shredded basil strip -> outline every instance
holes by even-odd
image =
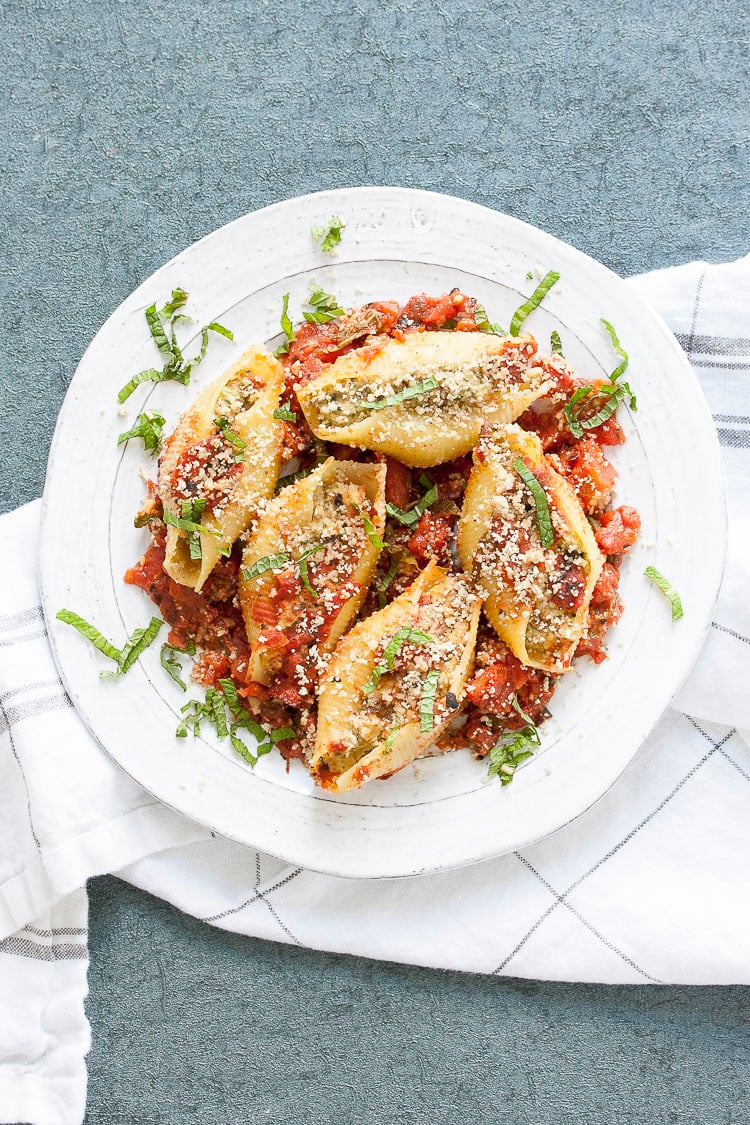
[[[542,744],[537,727],[521,707],[515,694],[511,705],[526,724],[520,731],[503,733],[489,754],[488,776],[498,775],[503,786],[511,782],[518,766],[525,760],[533,756],[532,747]]]
[[[312,284],[308,300],[311,310],[303,313],[304,319],[309,323],[324,324],[344,315],[345,311],[339,304],[336,297],[324,291],[320,286]]]
[[[192,369],[201,363],[207,351],[209,335],[211,331],[233,340],[233,333],[217,322],[211,322],[200,330],[200,347],[198,352],[190,361],[185,359],[177,342],[175,325],[180,321],[193,319],[178,311],[187,303],[188,295],[184,289],[174,289],[170,300],[158,312],[155,302],[144,311],[150,333],[164,361],[162,370],[151,368],[138,373],[118,392],[118,402],[123,403],[141,383],[148,381],[157,382],[173,380],[187,386]]]
[[[679,595],[668,579],[653,566],[648,566],[644,572],[645,576],[651,580],[668,599],[671,605],[671,611],[672,621],[675,622],[684,616],[683,606]]]
[[[419,478],[419,482],[426,490],[422,498],[412,508],[405,510],[391,503],[386,503],[386,512],[404,526],[410,527],[417,523],[426,510],[438,501],[439,494],[437,485],[432,483],[424,472]]]
[[[410,399],[424,395],[437,388],[439,384],[436,375],[430,375],[425,379],[408,387],[401,391],[370,403],[357,403],[359,409],[372,410],[380,410],[400,404]]]
[[[549,291],[560,279],[560,273],[553,270],[548,272],[528,299],[514,313],[510,326],[510,336],[517,336],[524,321],[540,304]]]
[[[245,580],[250,581],[258,577],[262,574],[270,570],[276,570],[282,568],[291,561],[291,554],[285,552],[274,555],[264,556],[255,561],[249,568],[243,568],[242,575]]]
[[[296,733],[291,727],[282,727],[271,732],[270,739],[271,743],[275,745],[283,741],[291,740],[297,738]]]
[[[164,623],[158,618],[152,617],[148,626],[135,629],[122,648],[118,649],[93,625],[75,613],[66,609],[61,609],[56,615],[57,619],[73,627],[93,644],[95,648],[117,665],[116,670],[99,673],[104,678],[117,678],[129,670],[141,654],[152,642]]]
[[[384,608],[387,603],[386,595],[387,591],[398,571],[398,564],[397,560],[393,559],[390,564],[389,568],[378,586],[378,596],[379,608]]]
[[[221,538],[221,532],[217,530],[208,528],[188,518],[174,516],[167,508],[163,513],[164,522],[181,530],[193,533],[206,534]]]
[[[363,688],[364,694],[371,694],[376,688],[382,675],[389,671],[393,671],[396,657],[404,643],[427,644],[432,643],[433,638],[424,632],[412,627],[401,627],[392,637],[385,648],[381,659],[374,667],[370,679]]]
[[[544,549],[551,546],[554,540],[554,534],[547,496],[536,476],[519,456],[513,463],[513,469],[521,478],[531,492],[535,504],[541,544]]]
[[[398,719],[396,724],[392,729],[385,740],[384,749],[387,753],[392,749],[393,745],[402,725],[401,721]]]
[[[282,298],[282,309],[280,317],[280,326],[286,338],[283,344],[274,353],[277,357],[284,355],[288,352],[289,348],[295,337],[294,328],[291,320],[288,314],[290,293],[285,293]]]
[[[153,454],[159,450],[161,443],[161,433],[166,419],[156,410],[145,410],[137,416],[135,425],[129,430],[120,434],[117,443],[119,445],[131,439],[143,438],[144,450]]]
[[[435,724],[434,717],[435,700],[440,674],[440,669],[432,669],[424,678],[420,706],[420,731],[424,733],[433,730]]]
[[[370,517],[355,501],[354,508],[359,512],[362,517],[367,535],[370,541],[376,548],[383,549],[385,545],[384,541],[380,538]]]
[[[164,643],[161,647],[160,654],[160,661],[162,666],[167,672],[173,680],[183,691],[187,691],[187,686],[185,682],[181,677],[183,669],[181,664],[177,658],[180,655],[194,655],[196,650],[193,642],[192,641],[186,650],[180,649],[168,643]]]
[[[189,294],[183,289],[179,287],[172,291],[171,299],[165,303],[164,307],[159,311],[159,315],[163,318],[173,318],[178,311],[186,304]]]
[[[297,561],[300,577],[304,587],[314,598],[318,598],[318,593],[311,584],[309,579],[308,566],[307,560],[313,555],[325,549],[328,543],[320,543],[304,551]]]
[[[222,415],[214,418],[214,423],[219,429],[226,440],[234,449],[234,456],[235,462],[244,462],[244,451],[246,447],[246,442],[237,434],[231,429],[227,417]]]
[[[554,329],[551,334],[551,350],[553,354],[563,357],[563,353],[561,339],[559,333]]]
[[[604,318],[600,318],[601,323],[609,333],[614,350],[620,358],[621,362],[610,375],[610,382],[615,383],[627,368],[629,363],[629,357],[627,352],[622,348],[616,332],[611,323]]]
[[[120,650],[104,637],[102,633],[93,625],[75,613],[66,609],[61,609],[56,615],[57,619],[75,628],[101,652],[107,657],[119,664],[121,654]]]
[[[286,406],[282,406],[274,410],[273,417],[279,420],[285,420],[291,422],[297,422],[297,415]]]
[[[128,671],[145,649],[149,647],[160,631],[163,624],[161,619],[153,617],[147,627],[136,629],[122,649],[118,671],[114,673],[104,673],[105,676],[114,678]]]
[[[345,219],[340,214],[332,216],[322,224],[311,227],[311,237],[317,242],[324,253],[330,253],[340,243],[343,229],[346,225]]]

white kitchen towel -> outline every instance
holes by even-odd
[[[631,280],[662,314],[686,350],[704,387],[720,435],[729,490],[730,542],[728,570],[705,649],[679,696],[618,783],[594,808],[554,836],[518,853],[459,871],[405,880],[342,880],[295,868],[217,837],[159,804],[116,767],[91,738],[65,696],[47,644],[34,569],[40,510],[37,502],[1,518],[4,548],[0,565],[0,935],[0,981],[12,999],[0,1007],[0,1120],[69,1125],[82,1119],[85,1096],[85,895],[81,889],[89,875],[112,871],[211,924],[251,935],[322,949],[445,968],[548,979],[617,982],[750,983],[750,689],[750,418],[749,257],[724,267],[696,263]]]

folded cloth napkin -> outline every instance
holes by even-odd
[[[750,699],[750,470],[750,339],[744,336],[750,286],[750,256],[728,266],[694,264],[633,278],[631,283],[659,310],[688,352],[708,397],[723,448],[730,504],[730,564],[702,657],[671,707],[617,785],[590,811],[552,837],[522,851],[467,869],[405,880],[369,881],[337,879],[292,867],[212,834],[158,803],[115,766],[91,738],[65,695],[47,644],[34,569],[40,510],[37,502],[1,518],[5,548],[0,561],[0,977],[11,996],[0,1011],[0,1120],[52,1125],[81,1121],[84,1113],[88,1031],[83,1008],[87,960],[85,879],[110,871],[207,922],[237,932],[315,948],[445,968],[548,979],[613,982],[750,983],[750,931],[747,894],[750,857]]]

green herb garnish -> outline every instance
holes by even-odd
[[[285,552],[274,555],[264,556],[255,561],[249,568],[243,568],[242,575],[245,580],[250,581],[258,577],[262,574],[270,570],[282,569],[287,563],[291,561],[291,554]]]
[[[222,415],[214,418],[214,423],[218,428],[227,442],[234,448],[234,458],[235,462],[244,462],[244,451],[246,447],[246,442],[237,434],[231,429],[227,417]]]
[[[615,351],[621,360],[620,364],[614,369],[610,376],[610,382],[615,383],[628,367],[629,361],[628,353],[622,348],[616,332],[612,324],[603,318],[599,319],[609,334]]]
[[[117,445],[121,444],[131,439],[143,438],[144,450],[153,454],[159,450],[161,443],[161,433],[166,419],[156,410],[145,410],[137,416],[135,425],[129,430],[119,435]]]
[[[551,350],[553,354],[563,357],[563,353],[560,335],[556,330],[553,330],[551,334]]]
[[[421,381],[412,385],[397,393],[390,395],[371,403],[358,403],[358,408],[368,410],[381,410],[404,402],[410,399],[421,396],[438,387],[439,383],[436,375],[431,375]]]
[[[161,647],[160,654],[160,661],[162,666],[167,672],[173,680],[183,691],[187,691],[187,686],[184,680],[181,678],[183,669],[181,664],[178,659],[178,655],[194,655],[196,651],[195,643],[190,642],[187,649],[180,649],[168,643],[164,643]]]
[[[274,354],[278,357],[286,354],[295,337],[293,325],[288,313],[290,293],[285,293],[282,298],[282,310],[280,318],[280,324],[286,338],[284,343],[277,348]]]
[[[371,543],[377,548],[381,549],[385,547],[385,544],[378,534],[371,518],[355,501],[354,508],[359,512],[362,517],[367,535]]]
[[[213,725],[218,737],[222,739],[228,736],[233,749],[254,768],[259,758],[269,753],[275,744],[298,736],[292,728],[284,727],[274,731],[269,735],[261,725],[251,718],[240,702],[235,684],[229,677],[219,680],[220,692],[215,688],[207,689],[204,702],[193,698],[181,708],[183,718],[176,730],[176,737],[186,737],[189,730],[198,737],[202,721],[207,720]],[[237,733],[239,729],[246,729],[255,739],[258,744],[254,754]]]
[[[429,508],[438,501],[439,494],[437,485],[431,482],[427,475],[422,473],[418,481],[426,491],[421,499],[409,509],[405,510],[391,503],[386,503],[386,512],[404,526],[410,527],[417,523]]]
[[[201,345],[198,352],[191,360],[186,360],[176,339],[176,325],[179,321],[192,319],[179,312],[186,302],[189,294],[182,289],[175,289],[170,300],[158,311],[154,303],[145,310],[146,321],[152,337],[164,362],[162,369],[150,368],[136,374],[118,393],[118,402],[123,403],[139,385],[145,382],[177,381],[184,385],[189,383],[192,370],[200,364],[205,357],[210,331],[233,340],[232,332],[217,322],[211,322],[200,330]]]
[[[522,709],[515,694],[511,704],[526,724],[521,730],[514,732],[505,732],[490,751],[489,760],[488,776],[498,775],[503,786],[511,782],[518,766],[525,760],[534,755],[531,747],[540,746],[541,742],[538,730],[529,716]]]
[[[311,235],[314,241],[318,243],[324,253],[330,253],[341,241],[342,233],[343,229],[346,225],[345,219],[340,215],[333,215],[325,223],[311,227]]]
[[[401,627],[392,637],[385,648],[381,660],[375,665],[369,681],[363,688],[364,694],[371,694],[376,688],[382,675],[389,671],[393,671],[396,657],[404,643],[425,644],[432,643],[433,638],[424,632],[413,627]]]
[[[519,456],[513,463],[513,469],[521,478],[531,492],[535,505],[541,544],[543,548],[548,548],[553,544],[554,534],[547,496],[542,486],[536,476]]]
[[[549,291],[560,279],[560,273],[554,270],[548,272],[528,299],[514,313],[510,326],[510,336],[517,336],[524,321],[540,304]]]
[[[286,406],[282,406],[274,410],[273,416],[275,419],[293,422],[297,422],[297,415]]]
[[[420,731],[424,733],[434,729],[434,714],[435,700],[440,674],[440,669],[432,669],[424,678],[420,706]]]
[[[651,580],[668,599],[671,605],[671,611],[672,621],[675,622],[684,616],[684,612],[680,596],[667,578],[662,574],[653,566],[648,566],[644,572],[645,576]]]
[[[384,750],[389,753],[393,746],[393,745],[402,725],[401,721],[398,719],[396,724],[391,730],[385,740],[384,746]]]
[[[304,587],[313,597],[317,599],[319,595],[310,582],[309,577],[307,560],[313,555],[325,549],[328,543],[320,543],[304,551],[297,561],[297,565],[299,570],[301,580]]]
[[[113,644],[93,625],[75,613],[63,608],[56,615],[57,619],[73,627],[93,644],[95,648],[115,663],[117,667],[115,671],[104,671],[99,674],[104,678],[117,678],[129,670],[137,659],[156,637],[163,623],[159,618],[153,617],[148,626],[135,629],[121,650]]]
[[[392,559],[388,570],[381,581],[378,586],[378,598],[379,608],[384,608],[387,603],[386,593],[398,571],[398,560]]]
[[[308,323],[324,324],[344,315],[345,311],[339,305],[336,297],[324,291],[320,286],[312,284],[308,303],[313,311],[304,311],[303,316]]]

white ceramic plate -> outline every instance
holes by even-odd
[[[208,236],[168,263],[133,293],[108,320],[84,354],[61,410],[49,460],[41,549],[41,579],[46,618],[60,674],[79,713],[106,751],[149,792],[213,830],[296,864],[338,875],[362,877],[403,876],[476,862],[522,846],[561,827],[588,808],[619,776],[668,704],[699,652],[719,587],[725,554],[725,504],[717,439],[700,388],[682,352],[659,318],[613,273],[573,248],[526,224],[460,199],[398,188],[360,188],[305,196],[250,214]],[[153,606],[142,592],[123,583],[122,574],[141,554],[149,537],[132,522],[144,494],[143,475],[156,467],[134,442],[118,448],[116,438],[145,406],[160,408],[171,427],[197,392],[252,342],[277,336],[282,295],[289,290],[295,318],[314,278],[345,305],[460,287],[483,302],[491,319],[507,324],[513,311],[550,267],[563,277],[526,325],[546,347],[551,329],[559,330],[566,355],[581,374],[597,378],[617,362],[599,317],[611,319],[631,357],[628,376],[638,396],[638,414],[623,412],[628,441],[613,454],[620,476],[616,502],[632,503],[642,514],[643,535],[623,566],[624,618],[609,636],[610,658],[598,668],[583,660],[557,689],[539,753],[503,788],[465,751],[417,762],[391,779],[338,798],[316,790],[297,761],[288,774],[278,754],[263,757],[254,773],[207,730],[199,739],[175,740],[174,732],[185,697],[159,666],[159,640],[122,680],[104,683],[97,674],[106,661],[73,630],[54,620],[59,607],[71,607],[117,642],[151,617]],[[234,346],[216,336],[189,389],[174,383],[141,386],[129,401],[129,420],[118,415],[116,393],[129,377],[157,360],[142,311],[179,285],[190,291],[189,311],[203,323],[216,318],[235,332]],[[348,222],[336,257],[323,255],[311,239],[310,227],[340,211]],[[649,562],[668,575],[682,595],[686,616],[673,626],[667,601],[642,575]]]

